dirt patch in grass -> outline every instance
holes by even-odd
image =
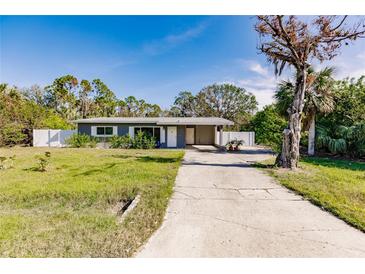
[[[52,149],[49,170],[45,172],[36,172],[29,169],[37,164],[35,156],[41,154],[50,149],[34,148],[14,148],[10,149],[0,149],[0,155],[16,155],[14,169],[0,170],[0,257],[130,257],[161,224],[171,194],[176,174],[183,156],[183,151],[175,150],[116,150],[78,149]],[[120,217],[110,209],[119,202],[136,196],[140,194],[140,201],[136,206],[120,224]]]

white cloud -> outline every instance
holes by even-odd
[[[206,29],[208,23],[204,22],[198,25],[186,30],[183,32],[175,34],[170,34],[158,40],[151,41],[147,43],[143,46],[143,51],[148,54],[152,55],[156,55],[160,54],[177,46],[188,41],[197,37]]]
[[[248,70],[257,74],[264,76],[268,76],[269,74],[269,68],[265,66],[265,67],[256,61],[252,60],[240,59],[235,60],[237,61],[244,70]]]
[[[268,66],[262,66],[259,62],[252,60],[247,60],[239,59],[238,62],[243,69],[247,72],[248,76],[244,78],[235,81],[235,84],[244,88],[248,91],[254,94],[259,104],[259,109],[261,109],[266,105],[272,104],[274,100],[273,98],[274,92],[277,85],[286,75],[279,77],[275,77],[273,73]]]
[[[313,67],[317,70],[324,68],[326,66],[334,67],[335,71],[335,79],[342,79],[348,77],[352,78],[353,77],[357,78],[365,74],[365,41],[362,39],[358,39],[356,42],[352,43],[347,47],[341,47],[341,53],[337,56],[330,60],[320,64],[316,63]]]
[[[250,66],[250,70],[264,76],[268,75],[268,70],[260,65],[261,64],[256,63],[258,64],[254,64]]]
[[[278,80],[273,77],[268,77],[270,76],[266,77],[260,77],[248,78],[242,79],[237,82],[238,85],[244,88],[248,91],[254,94],[257,100],[259,105],[259,109],[261,109],[266,105],[273,103],[273,97],[276,85],[279,80]]]

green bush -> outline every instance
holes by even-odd
[[[141,131],[139,131],[135,136],[132,141],[132,148],[139,149],[151,149],[155,148],[156,144],[156,139],[146,134]]]
[[[114,136],[110,138],[110,147],[113,148],[118,148],[127,149],[131,148],[136,149],[151,149],[155,148],[156,144],[156,139],[146,134],[141,131],[140,131],[134,136],[136,137],[132,138],[128,135],[118,136]]]
[[[316,144],[317,148],[327,151],[334,154],[347,155],[353,157],[365,157],[365,123],[361,123],[363,124],[358,124],[348,127],[341,125],[337,126],[334,131],[326,126],[318,125],[316,129]]]
[[[12,146],[14,145],[23,143],[27,136],[22,132],[23,128],[22,126],[16,123],[11,123],[3,126],[0,130],[0,143],[7,146]]]
[[[7,159],[7,157],[1,156],[0,157],[0,169],[6,169],[6,167],[5,163]]]
[[[43,120],[42,124],[42,128],[53,129],[62,129],[66,130],[67,129],[71,129],[75,127],[65,119],[63,118],[59,115],[50,111],[47,115],[47,117]]]
[[[276,151],[280,151],[282,143],[282,133],[284,129],[285,129],[287,125],[287,121],[280,115],[274,105],[270,105],[265,107],[262,111],[257,112],[251,122],[251,129],[255,131],[256,143],[263,145],[267,145],[271,147]]]
[[[9,169],[14,168],[14,162],[16,158],[16,157],[14,154],[13,156],[7,157],[1,156],[0,159],[0,170],[3,169]]]
[[[51,153],[47,151],[48,152],[45,152],[44,156],[39,156],[41,155],[36,156],[38,160],[38,165],[34,170],[42,172],[44,172],[46,171],[49,164],[50,156],[51,158]]]
[[[92,147],[90,148],[96,147],[97,141],[97,139],[88,135],[84,134],[77,134],[77,133],[70,136],[66,141],[66,145],[67,143],[70,147],[77,148],[83,148]]]
[[[132,147],[133,143],[133,139],[127,134],[128,135],[118,136],[112,136],[110,139],[110,147],[113,148],[117,148],[128,149]]]

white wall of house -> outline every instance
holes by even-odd
[[[75,130],[66,130],[44,129],[34,129],[33,132],[33,146],[36,147],[62,147],[66,146],[66,139],[70,137],[73,134],[78,132]]]
[[[221,135],[219,131],[216,130],[215,135],[215,144],[225,146],[229,141],[238,140],[243,140],[244,144],[244,146],[254,146],[255,144],[255,132],[229,132],[223,131],[222,135]],[[222,136],[222,140],[221,139]]]

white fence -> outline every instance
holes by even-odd
[[[217,131],[215,141],[217,145],[222,144],[224,147],[229,141],[238,140],[243,140],[244,144],[244,146],[254,146],[255,144],[255,132],[223,132],[222,138],[222,142],[220,142],[220,136],[221,136],[219,131]]]
[[[43,129],[39,129],[37,130],[33,130],[33,146],[36,147],[62,147],[66,145],[66,139],[70,137],[72,134],[76,133],[76,130],[63,130]]]

